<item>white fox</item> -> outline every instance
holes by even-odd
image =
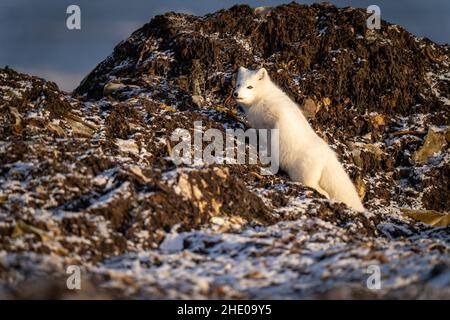
[[[244,108],[247,118],[254,129],[279,129],[279,161],[281,168],[287,172],[292,180],[301,182],[307,186],[313,188],[326,197],[336,199],[361,212],[365,210],[351,180],[339,162],[335,154],[327,144],[314,131],[307,121],[299,107],[276,85],[270,79],[266,69],[252,70],[240,67],[237,76],[234,97],[238,104]]]

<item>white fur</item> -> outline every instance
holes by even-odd
[[[364,211],[365,209],[360,200],[353,184],[332,150],[314,131],[307,121],[297,104],[290,99],[285,93],[270,80],[265,68],[253,71],[240,67],[237,75],[235,93],[235,99],[244,109],[251,125],[256,129],[279,129],[279,159],[281,168],[288,173],[291,179],[302,183],[309,187],[313,188],[328,198],[332,198],[341,201],[357,211]]]

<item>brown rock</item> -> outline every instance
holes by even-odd
[[[310,98],[309,98],[305,100],[302,110],[303,108],[303,114],[304,114],[306,118],[314,118],[318,110],[318,108],[315,102]]]
[[[440,130],[434,127],[430,127],[427,135],[421,148],[414,154],[413,158],[416,163],[423,164],[427,162],[429,158],[433,156],[437,152],[441,151],[447,144],[446,136],[448,133],[448,128],[445,130]]]

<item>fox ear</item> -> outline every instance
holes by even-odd
[[[259,69],[257,73],[259,81],[260,80],[261,80],[267,77],[268,75],[267,70],[263,67]]]
[[[244,67],[240,66],[238,69],[238,73],[243,73],[247,71],[248,70]]]

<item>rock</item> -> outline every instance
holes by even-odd
[[[138,166],[133,166],[130,168],[130,172],[131,172],[137,177],[144,183],[148,183],[152,180],[147,177],[146,177],[142,171],[142,169]]]
[[[62,137],[66,136],[65,131],[58,125],[54,123],[51,122],[46,125],[49,130],[50,131],[59,136]]]
[[[74,135],[83,136],[81,137],[91,138],[96,131],[96,126],[87,122],[80,118],[76,116],[69,114],[68,114],[66,118],[66,122],[68,126],[70,126]]]
[[[331,104],[331,99],[327,97],[324,97],[322,100],[322,102],[325,107],[329,107]]]
[[[164,110],[165,110],[169,112],[176,112],[176,108],[172,107],[174,106],[167,105],[163,103],[159,106]]]
[[[314,118],[319,109],[315,102],[310,98],[309,98],[305,100],[302,110],[303,110],[303,114],[308,118]]]
[[[48,233],[44,230],[38,228],[28,224],[21,220],[18,220],[15,227],[12,237],[16,238],[19,237],[23,236],[25,234],[34,234],[40,237],[41,241],[48,241],[49,237]]]
[[[361,156],[361,152],[365,152],[369,153],[373,155],[376,161],[380,161],[384,153],[379,146],[375,144],[370,144],[359,143],[355,144],[352,144],[350,148],[351,148],[352,156],[354,163],[359,167],[364,167],[365,163],[364,164],[364,160]]]
[[[255,15],[258,17],[264,17],[269,15],[272,8],[273,7],[266,7],[260,6],[262,7],[256,7],[254,10]]]
[[[228,169],[215,168],[214,170],[194,173],[183,172],[179,175],[177,184],[175,191],[184,198],[190,201],[199,210],[202,215],[209,216],[221,215],[230,217],[234,216],[238,216],[250,222],[250,220],[261,223],[266,223],[273,220],[260,198],[251,193],[239,179],[230,175]]]
[[[385,119],[383,115],[377,114],[371,118],[372,125],[377,128],[386,125]]]
[[[192,101],[196,107],[201,108],[204,104],[204,100],[202,96],[198,95],[193,95],[192,97]]]
[[[428,131],[427,135],[424,140],[422,147],[414,154],[413,158],[415,162],[421,164],[425,164],[431,156],[432,157],[436,153],[444,149],[447,144],[447,140],[446,137],[449,131],[448,127],[444,129],[439,129],[434,127],[430,127]]]
[[[103,91],[103,96],[107,97],[110,96],[114,96],[120,92],[139,88],[139,86],[133,85],[126,85],[120,82],[109,82],[104,86]]]
[[[139,154],[139,148],[135,140],[133,139],[126,139],[128,140],[117,138],[115,143],[120,151],[126,154],[127,153],[131,153],[137,155]]]
[[[402,208],[401,211],[408,216],[414,219],[427,224],[438,227],[439,226],[444,227],[450,225],[450,213],[442,213],[432,210],[416,210],[412,209]]]
[[[16,134],[21,134],[22,130],[22,118],[20,114],[16,108],[10,108],[10,112],[14,117],[15,118],[14,120],[15,122],[13,126],[13,132]]]
[[[127,88],[127,86],[121,83],[117,83],[111,82],[109,83],[108,83],[104,86],[103,93],[104,96],[108,96],[115,92],[115,91],[122,90]]]

